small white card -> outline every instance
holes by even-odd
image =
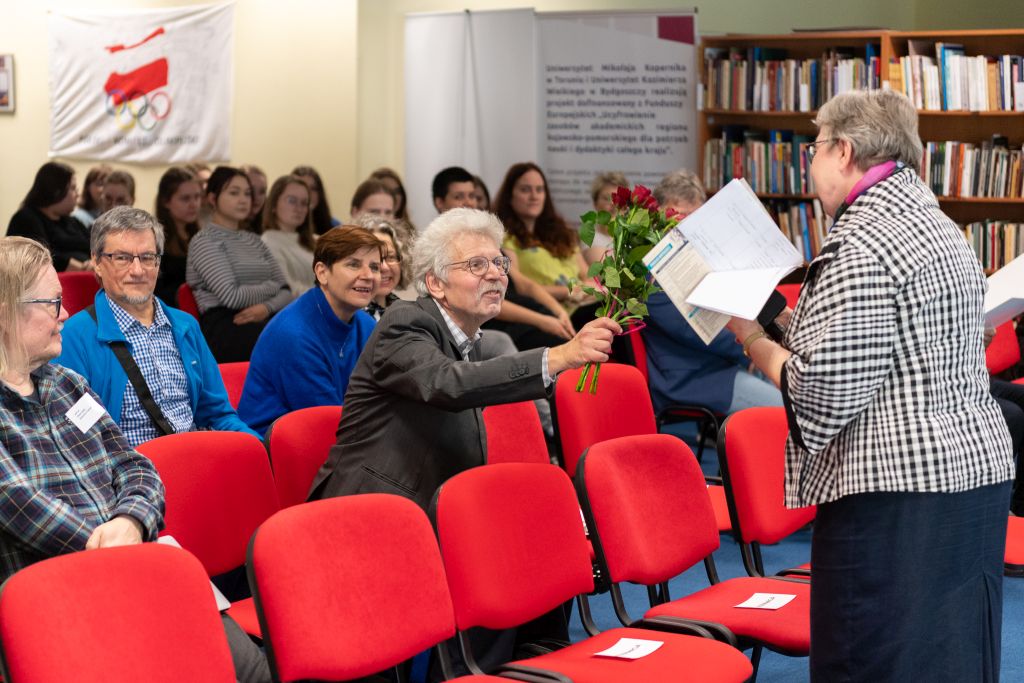
[[[638,659],[646,656],[652,653],[658,649],[663,645],[663,641],[659,641],[629,638],[620,638],[618,642],[604,651],[595,653],[595,656],[599,656],[626,659]]]
[[[105,410],[91,395],[85,394],[74,404],[68,412],[67,416],[72,422],[82,433],[86,433],[100,418],[104,414]]]
[[[755,593],[745,601],[734,607],[741,608],[775,610],[779,609],[793,600],[796,596],[792,594]]]

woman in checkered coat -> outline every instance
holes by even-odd
[[[820,253],[810,265],[796,310],[783,314],[786,331],[781,344],[766,337],[758,324],[735,318],[729,326],[755,364],[782,388],[790,429],[787,447],[785,497],[788,507],[818,505],[812,545],[811,672],[812,681],[997,681],[999,672],[1003,549],[1014,464],[1006,425],[991,395],[984,362],[983,323],[984,274],[967,242],[917,174],[922,154],[915,109],[905,97],[888,90],[839,94],[821,108],[815,122],[820,132],[807,151],[811,175],[826,212],[835,220]]]

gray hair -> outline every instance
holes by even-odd
[[[94,222],[91,229],[90,244],[91,253],[94,257],[103,252],[107,235],[114,233],[152,231],[156,243],[157,253],[163,254],[164,244],[164,230],[160,223],[149,213],[142,209],[126,206],[119,206],[111,209],[100,215]]]
[[[387,235],[391,240],[400,259],[400,274],[395,288],[400,288],[406,285],[412,276],[412,270],[409,255],[411,244],[408,230],[399,228],[400,224],[408,227],[408,223],[399,219],[388,219],[375,214],[366,213],[353,220],[355,224],[379,235]]]
[[[451,250],[452,242],[459,236],[465,234],[477,234],[493,240],[496,246],[500,248],[506,235],[503,225],[495,215],[481,210],[465,208],[454,208],[436,217],[425,229],[420,232],[412,248],[413,276],[417,292],[422,296],[429,296],[425,280],[427,273],[432,273],[446,283],[449,263],[452,257]]]
[[[820,130],[827,130],[828,136],[848,141],[852,146],[854,162],[861,171],[889,160],[900,162],[919,172],[923,149],[918,130],[918,115],[913,105],[906,96],[893,90],[857,90],[844,92],[832,98],[820,108],[814,122]]]
[[[698,176],[694,173],[684,168],[665,175],[654,190],[653,195],[658,203],[662,206],[680,201],[695,205],[703,204],[707,199],[707,194]]]
[[[41,275],[41,271],[52,264],[52,258],[48,249],[37,241],[22,237],[9,236],[0,238],[0,340],[0,374],[5,374],[10,370],[15,359],[24,355],[24,348],[21,342],[20,318],[18,303]]]
[[[629,181],[622,172],[604,172],[595,177],[591,184],[590,190],[592,201],[596,202],[601,191],[605,186],[622,187],[629,189]]]

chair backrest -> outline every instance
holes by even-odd
[[[237,410],[243,391],[245,381],[248,371],[250,365],[248,361],[233,362],[221,363],[218,365],[222,379],[224,383],[231,406]]]
[[[486,431],[487,443],[487,464],[506,462],[528,462],[540,464],[550,464],[546,441],[537,408],[532,401],[526,401],[489,406],[483,409],[483,419]]]
[[[434,519],[459,629],[480,626],[495,629],[511,628],[542,615],[579,594],[594,590],[589,550],[571,481],[559,468],[537,464],[505,463],[469,469],[452,477],[439,488],[434,501]]]
[[[986,365],[990,374],[997,374],[1004,371],[1017,364],[1021,358],[1019,342],[1011,321],[997,327],[995,336],[986,350]]]
[[[702,472],[690,448],[675,436],[661,434],[624,437],[605,441],[592,445],[580,460],[575,483],[599,563],[608,568],[608,578],[615,583],[626,581],[647,585],[662,583],[683,572],[719,548],[718,528]]]
[[[280,511],[260,526],[250,545],[248,569],[268,657],[279,681],[316,680],[351,680],[384,670],[454,635],[454,614],[437,543],[426,514],[411,500],[388,494],[367,494],[310,502]]]
[[[101,287],[95,274],[90,271],[76,271],[74,272],[59,272],[58,277],[61,285],[62,295],[62,307],[67,310],[69,315],[73,315],[93,304],[96,294]]]
[[[775,543],[801,528],[813,520],[817,509],[813,506],[796,509],[787,509],[784,504],[785,445],[788,433],[785,409],[780,407],[761,407],[742,410],[731,415],[722,427],[720,462],[732,519],[734,534],[739,542],[770,544]]]
[[[649,370],[647,360],[647,352],[642,330],[628,332],[626,336],[632,357],[631,362],[640,372],[646,384],[649,384]]]
[[[266,450],[255,436],[238,432],[198,431],[167,435],[141,444],[137,449],[152,460],[166,489],[165,534],[173,536],[182,547],[196,555],[212,577],[244,565],[249,539],[258,526],[280,508]]]
[[[601,366],[596,394],[591,394],[588,389],[577,393],[576,386],[582,371],[581,369],[566,371],[559,375],[555,390],[555,416],[566,472],[574,477],[578,459],[587,448],[600,441],[623,436],[658,433],[654,412],[647,385],[638,369],[627,364],[606,363]]]
[[[780,284],[775,288],[785,297],[788,308],[795,309],[796,307],[802,285],[798,283],[794,283],[790,284]]]
[[[279,503],[282,508],[302,503],[307,499],[312,482],[319,468],[325,463],[330,449],[337,441],[337,432],[342,412],[342,406],[317,406],[302,409],[288,413],[277,419],[269,428],[266,436]]]
[[[63,683],[70,680],[82,683],[168,683],[186,681],[201,683],[234,683],[233,664],[207,576],[197,559],[181,549],[149,543],[73,553],[38,562],[13,575],[0,589],[0,644],[3,652],[4,678],[9,683]]]
[[[198,320],[200,316],[199,308],[191,288],[187,283],[183,283],[178,289],[177,294],[177,304],[179,309],[190,314]]]

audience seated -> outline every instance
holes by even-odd
[[[523,275],[541,285],[573,315],[573,324],[578,327],[594,316],[593,301],[578,287],[570,288],[572,279],[586,280],[588,266],[580,251],[577,234],[556,211],[549,192],[545,176],[539,167],[531,162],[521,162],[510,167],[494,202],[494,213],[500,218],[508,233],[503,246],[504,252],[512,258],[513,264]],[[582,303],[589,304],[580,309]]]
[[[105,177],[113,170],[109,165],[103,164],[92,168],[87,173],[80,196],[78,207],[73,211],[72,216],[78,220],[88,229],[93,222],[103,210],[102,196]]]
[[[49,361],[61,353],[61,327],[68,314],[60,308],[61,287],[49,253],[39,243],[19,237],[0,238],[0,315],[2,346],[0,354],[0,479],[4,491],[0,511],[4,521],[0,539],[0,581],[5,580],[21,568],[50,557],[73,552],[154,541],[163,525],[164,488],[151,462],[133,449],[81,376]],[[229,617],[221,616],[239,680],[247,683],[270,681],[269,669],[261,652]],[[53,416],[69,416],[56,421]]]
[[[395,221],[384,219],[368,213],[356,221],[358,225],[372,232],[384,245],[380,274],[380,282],[370,303],[364,310],[377,321],[389,306],[400,298],[395,292],[408,286],[411,278],[410,264],[407,259],[403,240],[394,226]]]
[[[596,176],[591,185],[591,196],[594,208],[598,212],[605,211],[614,216],[616,208],[612,200],[612,196],[618,187],[631,188],[628,180],[621,172],[607,172]],[[613,244],[606,225],[597,224],[593,241],[590,247],[585,248],[584,255],[585,260],[589,264],[602,260]]]
[[[308,185],[298,176],[288,175],[277,179],[271,188],[262,219],[261,238],[279,265],[294,297],[298,297],[315,285],[312,267],[315,237],[310,209],[310,193]]]
[[[354,192],[351,202],[350,212],[352,220],[358,220],[362,215],[370,214],[389,219],[395,217],[396,198],[388,186],[381,180],[371,178],[362,182]]]
[[[266,173],[259,167],[252,164],[246,164],[239,167],[249,179],[252,190],[252,204],[247,221],[251,231],[261,233],[263,222],[262,216],[267,196],[268,183]]]
[[[165,243],[160,265],[160,274],[157,282],[156,295],[167,304],[177,306],[177,292],[186,279],[186,267],[188,248],[191,240],[199,230],[200,208],[203,196],[202,184],[192,172],[182,167],[170,167],[160,178],[155,205],[155,217],[165,230]]]
[[[126,171],[116,170],[110,172],[105,179],[102,196],[103,202],[103,210],[107,211],[118,206],[134,206],[135,198],[135,181],[132,175]]]
[[[405,189],[401,179],[397,172],[388,167],[382,167],[377,169],[370,174],[369,178],[383,181],[395,198],[394,218],[407,223],[412,227],[412,223],[408,214],[407,197]]]
[[[200,325],[217,363],[248,361],[257,339],[269,318],[293,300],[285,279],[276,261],[257,234],[242,229],[251,208],[251,190],[247,176],[236,168],[220,166],[213,172],[207,184],[206,202],[211,206],[211,222],[192,239],[187,256],[186,279],[193,292],[200,311]]]
[[[306,292],[271,321],[261,335],[253,352],[239,408],[239,416],[262,435],[273,421],[286,413],[306,407],[343,404],[350,375],[374,327],[374,319],[362,309],[368,305],[379,282],[383,245],[370,231],[354,226],[340,226],[329,231],[317,240],[313,267],[318,285]]]
[[[650,386],[655,410],[659,412],[673,404],[698,404],[722,415],[753,406],[782,406],[781,392],[770,382],[750,372],[750,363],[730,332],[724,330],[708,345],[696,334],[664,292],[658,292],[648,299],[649,318],[642,332],[647,349]],[[661,207],[674,209],[684,217],[701,206],[706,199],[706,194],[697,176],[689,171],[678,171],[665,176],[653,192]]]
[[[57,271],[71,271],[92,270],[92,263],[89,259],[89,231],[76,219],[71,216],[78,198],[74,169],[67,165],[59,162],[47,162],[38,169],[32,186],[22,203],[20,209],[11,217],[7,230],[7,236],[22,236],[38,241],[49,249],[53,259],[53,264]]]
[[[185,169],[194,174],[201,184],[204,192],[206,191],[206,185],[212,173],[212,171],[209,165],[200,161],[185,164]]]
[[[319,236],[342,223],[332,215],[322,180],[318,172],[311,166],[297,166],[292,170],[291,175],[298,176],[306,182],[310,190],[310,209],[315,233]]]
[[[103,289],[96,294],[92,310],[79,311],[65,323],[63,351],[56,362],[83,375],[133,447],[167,433],[207,429],[251,432],[231,407],[218,367],[193,317],[166,305],[153,295],[164,238],[162,226],[147,212],[130,207],[117,207],[99,216],[92,229],[92,255]],[[129,357],[118,358],[118,347]]]
[[[479,176],[473,176],[474,190],[474,194],[476,201],[476,208],[486,211],[490,211],[491,198],[487,186]]]

